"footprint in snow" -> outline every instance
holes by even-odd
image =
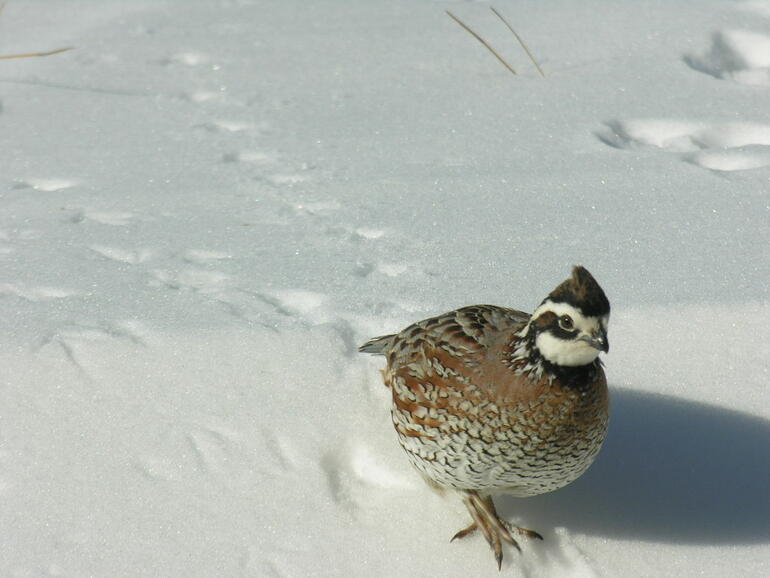
[[[205,123],[196,125],[192,128],[200,129],[210,133],[230,133],[253,132],[263,132],[267,130],[267,124],[260,124],[256,125],[250,122],[221,119]]]
[[[160,65],[167,66],[176,65],[180,64],[185,66],[194,67],[204,64],[210,63],[210,58],[207,54],[199,52],[189,51],[187,52],[182,52],[171,55],[170,57],[164,58],[158,61]]]
[[[224,475],[233,453],[233,447],[237,441],[237,437],[235,433],[227,429],[214,427],[199,427],[193,429],[186,434],[186,439],[198,463],[199,470],[205,474]]]
[[[319,460],[319,465],[326,479],[330,496],[334,501],[355,509],[366,506],[368,492],[397,489],[413,489],[418,486],[419,479],[409,476],[407,471],[394,470],[366,446],[358,445],[351,447],[339,447],[332,451],[324,453]]]
[[[596,136],[607,145],[620,149],[631,149],[647,147],[654,147],[670,153],[680,154],[683,160],[707,169],[725,172],[753,169],[770,166],[770,125],[747,123],[723,123],[711,124],[707,123],[656,119],[635,119],[631,120],[616,120],[605,123],[605,128],[597,132]]]
[[[702,55],[684,55],[684,62],[693,69],[710,75],[716,78],[731,80],[742,84],[760,86],[770,86],[770,36],[746,30],[723,30],[713,33],[709,50]]]
[[[145,347],[154,341],[154,336],[142,323],[134,320],[119,321],[112,322],[98,325],[76,324],[62,328],[45,336],[32,348],[34,352],[48,352],[50,347],[58,348],[69,362],[83,375],[90,378],[95,368],[100,365],[104,358],[104,354],[100,346],[111,341]]]
[[[171,271],[157,270],[152,272],[153,278],[150,286],[163,287],[174,290],[189,291],[204,294],[210,294],[217,293],[229,287],[230,283],[230,276],[222,272],[191,268],[178,271]]]
[[[67,298],[77,295],[77,292],[65,288],[61,288],[45,286],[26,286],[10,283],[0,283],[0,296],[7,295],[14,296],[32,302],[39,302]]]
[[[328,304],[328,297],[323,294],[311,291],[292,289],[274,292],[270,295],[262,295],[263,299],[270,303],[286,316],[295,317],[313,324],[317,324],[330,321],[333,317]]]
[[[91,245],[89,249],[107,259],[123,263],[134,265],[142,263],[152,258],[156,252],[151,249],[146,248],[132,249],[127,249],[98,245]]]
[[[264,467],[269,474],[276,475],[282,475],[288,472],[300,469],[305,459],[298,448],[292,443],[289,437],[283,435],[279,432],[275,432],[266,428],[261,428],[260,435],[261,442],[260,447],[260,453],[263,457],[259,464]]]
[[[226,98],[226,94],[224,90],[198,90],[180,94],[178,98],[198,104],[213,102],[224,102]]]
[[[77,224],[89,221],[111,226],[126,226],[135,218],[134,214],[128,212],[112,211],[99,211],[77,210],[68,220],[72,223]]]
[[[281,322],[290,317],[300,321],[306,320],[300,313],[305,311],[314,319],[327,319],[321,312],[323,308],[317,308],[301,297],[294,296],[288,293],[288,310],[284,306],[284,301],[277,295],[270,295],[238,286],[237,281],[225,272],[204,268],[233,258],[226,252],[206,250],[188,250],[181,255],[181,259],[192,266],[177,270],[164,270],[158,269],[150,271],[149,286],[184,293],[194,294],[210,303],[221,306],[228,314],[238,319],[273,329]]]
[[[189,250],[185,252],[183,257],[185,261],[198,264],[204,264],[218,261],[231,259],[232,255],[221,251],[203,250]]]
[[[267,165],[276,163],[278,159],[276,155],[256,150],[242,150],[234,152],[226,153],[222,156],[222,162],[227,163],[243,163],[257,165]]]
[[[385,232],[382,229],[365,227],[358,227],[354,232],[357,237],[361,239],[371,240],[378,239],[384,236]]]
[[[269,176],[267,179],[271,184],[279,186],[288,186],[290,187],[307,181],[308,177],[299,173],[278,173]]]
[[[149,480],[171,481],[186,480],[194,473],[208,477],[212,476],[225,480],[230,480],[229,472],[230,464],[240,462],[233,457],[239,450],[240,439],[237,433],[225,427],[197,425],[185,427],[175,425],[162,437],[156,451],[140,454],[134,461],[136,468]]]
[[[60,178],[31,178],[33,179],[17,180],[12,187],[15,190],[31,189],[43,192],[55,192],[71,188],[76,186],[80,183],[76,180]]]
[[[140,322],[135,320],[117,320],[100,324],[74,324],[50,334],[41,341],[43,345],[55,340],[60,340],[70,344],[78,342],[83,343],[89,343],[104,342],[114,339],[145,346],[153,339],[151,331]]]
[[[686,155],[684,160],[705,168],[723,172],[748,170],[762,167],[770,166],[770,146],[764,145],[749,145],[723,150],[713,150],[709,149]]]
[[[288,203],[286,208],[292,215],[314,218],[319,218],[331,216],[342,207],[336,200],[328,200],[326,201],[320,201],[300,202]]]
[[[377,264],[369,263],[358,263],[353,270],[354,275],[364,278],[376,273],[390,277],[397,277],[405,273],[409,268],[409,266],[403,263],[381,263]]]

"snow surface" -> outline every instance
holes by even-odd
[[[512,22],[546,72],[542,79],[486,2],[245,0],[134,2],[75,0],[51,2],[14,0],[0,14],[0,54],[75,46],[75,50],[46,58],[0,61],[0,522],[0,576],[498,576],[490,550],[479,536],[449,544],[449,538],[469,521],[459,500],[431,492],[408,466],[389,423],[388,394],[378,376],[381,360],[356,354],[356,344],[426,316],[471,303],[494,303],[530,310],[580,262],[602,282],[613,304],[607,369],[612,391],[612,428],[599,460],[585,476],[564,490],[531,499],[498,498],[502,515],[546,537],[506,552],[503,576],[770,576],[770,393],[768,387],[770,304],[770,1],[574,2],[496,1],[494,6]],[[443,12],[448,9],[474,28],[520,71],[516,78]]]

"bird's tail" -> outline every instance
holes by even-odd
[[[383,336],[377,337],[365,343],[359,347],[359,351],[365,353],[384,355],[386,350],[389,346],[394,335],[387,335]]]

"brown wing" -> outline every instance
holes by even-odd
[[[461,432],[469,424],[499,421],[500,411],[496,399],[501,380],[509,383],[519,379],[501,359],[515,334],[524,326],[531,316],[520,311],[488,305],[477,305],[462,308],[413,324],[391,338],[383,353],[389,361],[384,373],[385,383],[392,389],[394,408],[394,423],[401,436],[433,438],[437,433],[436,428],[444,426]]]
[[[368,343],[381,346],[381,352],[387,356],[390,369],[415,364],[414,370],[419,369],[419,364],[425,363],[425,355],[428,350],[432,352],[443,352],[442,357],[456,358],[464,364],[471,366],[503,337],[521,329],[529,319],[529,314],[511,309],[489,305],[475,305],[461,308],[418,322],[406,328],[396,335],[375,339]]]

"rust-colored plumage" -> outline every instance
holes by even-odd
[[[598,284],[584,267],[576,267],[571,278],[558,286],[532,315],[506,308],[488,305],[467,306],[411,325],[399,333],[374,339],[361,347],[361,351],[382,354],[388,359],[383,378],[392,393],[392,419],[400,443],[414,467],[433,485],[459,491],[472,517],[471,525],[454,536],[460,538],[479,528],[489,543],[500,566],[502,558],[501,540],[518,547],[506,523],[498,518],[490,494],[503,493],[524,497],[555,490],[578,478],[591,464],[604,441],[608,418],[607,384],[597,353],[607,350],[606,327],[610,305]],[[540,538],[537,532],[516,528],[520,534]]]

